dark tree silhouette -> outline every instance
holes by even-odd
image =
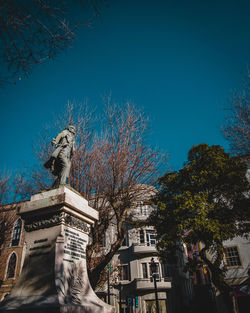
[[[168,261],[172,259],[178,247],[178,242],[183,242],[188,245],[202,242],[202,248],[198,255],[205,264],[206,264],[214,287],[223,295],[229,308],[233,310],[231,298],[232,291],[231,287],[227,284],[225,278],[226,268],[223,264],[224,250],[223,242],[238,236],[245,236],[249,234],[250,228],[249,221],[250,217],[249,210],[249,183],[246,176],[247,166],[240,158],[231,157],[219,146],[208,146],[207,143],[192,147],[188,154],[188,158],[184,168],[176,172],[166,173],[163,177],[159,179],[160,189],[155,199],[159,208],[150,215],[149,223],[155,226],[157,233],[158,243],[157,245],[159,253]],[[193,270],[194,266],[201,266],[199,259],[191,259],[187,266],[188,270]]]
[[[2,63],[7,66],[6,77],[14,77],[18,74],[28,75],[34,65],[42,63],[46,60],[53,58],[70,45],[76,35],[76,31],[79,25],[89,25],[93,22],[93,17],[100,14],[100,4],[106,0],[81,0],[77,1],[45,0],[0,0],[0,56]],[[0,81],[2,84],[8,80],[4,77],[0,77]],[[74,14],[74,10],[78,10],[78,14]]]

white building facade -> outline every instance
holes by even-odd
[[[162,264],[157,255],[156,244],[156,233],[153,227],[149,226],[138,228],[127,225],[127,237],[122,246],[112,260],[111,265],[110,284],[110,303],[116,307],[116,312],[125,313],[156,313],[156,291],[150,265],[153,257],[156,267],[156,283],[159,309],[160,313],[172,313],[183,312],[180,308],[188,304],[184,302],[191,297],[192,292],[188,275],[183,272],[184,262],[182,256],[179,267]],[[131,210],[132,221],[141,221],[146,220],[154,208],[151,203],[143,202],[138,202],[136,207]],[[104,288],[97,290],[97,294],[108,303],[108,290],[107,285]],[[112,240],[112,229],[106,235],[106,244]],[[172,281],[175,276],[175,282]],[[178,300],[176,295],[178,291]],[[182,253],[185,254],[184,248]]]

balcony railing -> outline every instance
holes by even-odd
[[[133,243],[132,246],[132,250],[134,254],[143,254],[148,253],[155,254],[157,253],[156,246],[154,245],[147,245],[146,243],[142,244]]]
[[[134,281],[135,281],[135,285],[137,290],[153,290],[154,288],[154,283],[152,279],[150,278],[135,278]],[[171,283],[172,279],[169,277],[163,277],[165,278],[159,277],[157,280],[157,288],[160,290],[166,289],[170,289],[171,287]]]

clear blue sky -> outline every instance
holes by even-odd
[[[62,110],[67,100],[80,101],[87,98],[90,106],[102,108],[102,94],[112,91],[113,99],[119,102],[131,100],[144,110],[151,119],[151,129],[150,142],[170,154],[170,166],[175,169],[181,168],[192,145],[203,143],[222,145],[227,151],[229,144],[222,138],[220,127],[224,124],[225,107],[233,89],[240,87],[243,73],[250,60],[250,2],[239,0],[235,1],[225,0],[156,0],[152,1],[130,0],[112,0],[102,10],[102,15],[92,28],[82,28],[71,48],[57,58],[35,68],[29,78],[23,78],[14,85],[6,86],[0,90],[0,117],[1,141],[0,170],[16,170],[35,162],[32,146],[38,133],[53,116]]]

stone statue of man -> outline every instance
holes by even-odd
[[[76,133],[75,127],[71,125],[67,127],[67,128],[57,135],[58,136],[52,140],[52,145],[56,147],[50,158],[44,165],[44,167],[50,169],[53,175],[57,176],[53,187],[58,187],[59,185],[63,185],[67,183],[69,176],[71,164],[72,157],[75,149],[75,142],[74,138]]]

